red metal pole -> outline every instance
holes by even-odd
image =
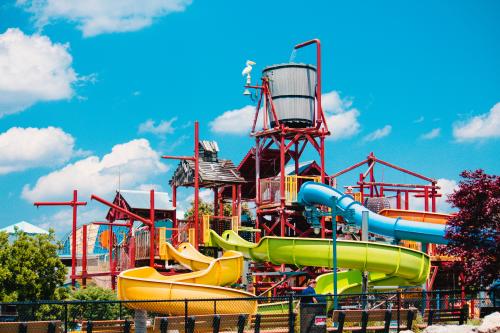
[[[115,266],[113,260],[113,226],[111,223],[108,230],[109,232],[109,238],[108,242],[109,250],[109,266],[111,278],[111,287],[113,291],[115,288]]]
[[[323,122],[326,130],[328,133],[328,128],[322,109],[322,101],[321,92],[322,84],[321,86],[322,81],[321,76],[322,78],[321,72],[322,74],[321,65],[321,44],[319,39],[313,39],[296,45],[294,48],[297,49],[310,45],[314,43],[316,44],[316,52],[317,60],[316,58],[317,76],[317,85],[316,90],[317,106],[317,110],[316,121],[318,125],[317,128]]]
[[[72,283],[72,286],[75,287],[76,282],[75,278],[76,270],[76,241],[77,219],[77,205],[75,204],[77,201],[77,190],[74,190],[73,193],[72,215],[72,275],[71,279]]]
[[[87,225],[85,224],[83,225],[82,234],[82,275],[82,287],[86,287],[87,266]]]
[[[177,187],[176,185],[172,185],[172,203],[175,208],[174,214],[172,218],[172,227],[175,229],[173,230],[177,230],[178,226],[177,219]],[[178,245],[177,244],[177,240],[174,236],[176,232],[174,231],[172,231],[172,237],[171,241],[172,241],[174,246]]]
[[[431,200],[432,208],[431,207],[432,212],[436,212],[436,193],[437,195],[436,187],[436,183],[433,182],[432,185],[432,196]]]
[[[362,173],[360,173],[359,177],[360,187],[359,187],[361,195],[361,200],[360,200],[363,205],[364,203],[364,178]]]
[[[280,149],[280,196],[281,196],[280,200],[280,204],[281,210],[279,214],[280,220],[280,236],[283,237],[285,236],[285,202],[286,198],[285,189],[285,178],[286,180],[285,171],[285,137],[284,133],[281,134]]]
[[[322,134],[320,138],[320,153],[321,173],[321,183],[325,183],[325,173],[326,175],[325,168],[325,138],[323,134]]]
[[[232,216],[236,216],[236,204],[237,196],[236,189],[236,185],[232,185]]]
[[[407,191],[405,191],[405,210],[409,210],[409,192]]]
[[[195,193],[194,194],[194,217],[196,248],[197,248],[200,241],[200,235],[202,235],[202,231],[199,223],[199,211],[198,213],[199,207],[199,125],[198,121],[195,121],[195,130],[194,145],[195,161],[194,189]]]
[[[99,202],[127,215],[127,216],[143,223],[149,226],[151,223],[151,221],[131,212],[126,209],[123,208],[105,200],[95,195],[91,195],[91,199]]]
[[[370,167],[370,172],[369,170],[370,177],[370,181],[371,183],[375,182],[374,175],[374,166],[373,164],[375,163],[371,158],[369,163]],[[374,186],[376,185],[371,184],[370,187],[370,197],[373,197],[374,195]],[[374,156],[371,153],[370,157]]]
[[[397,191],[396,194],[397,195],[396,200],[396,205],[397,209],[401,209],[401,195],[400,191]]]
[[[256,206],[260,206],[260,138],[256,137],[255,156],[255,160],[256,180],[256,189],[255,200]]]
[[[154,268],[155,250],[155,228],[154,224],[155,220],[155,204],[154,191],[153,188],[150,192],[150,219],[151,223],[150,228],[150,267]]]
[[[428,186],[424,187],[424,209],[426,212],[429,211],[429,200],[428,202],[429,194],[428,187],[426,187]]]
[[[68,202],[34,202],[35,207],[46,206],[71,206],[73,211],[72,230],[71,251],[72,261],[72,265],[71,276],[72,286],[75,287],[76,283],[75,277],[76,271],[76,237],[77,215],[77,206],[83,206],[87,204],[86,202],[79,202],[77,199],[77,190],[73,190],[73,200]]]

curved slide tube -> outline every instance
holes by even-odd
[[[417,223],[399,218],[392,218],[380,215],[370,211],[368,226],[370,232],[400,240],[411,240],[425,243],[446,244],[445,233],[445,225],[423,222]],[[361,227],[362,219],[362,212],[369,210],[360,203],[354,200],[352,196],[344,194],[336,189],[324,184],[312,182],[307,182],[302,185],[298,195],[298,203],[308,206],[316,204],[332,207],[335,202],[338,207],[344,210],[351,209],[354,211],[354,217],[348,221]],[[337,199],[335,201],[331,198]]]
[[[213,313],[215,306],[218,314],[239,313],[255,313],[257,309],[257,303],[255,299],[243,300],[247,298],[253,298],[254,294],[234,289],[221,287],[236,282],[240,277],[242,272],[243,258],[241,254],[233,251],[228,251],[220,258],[216,259],[202,255],[188,243],[183,243],[176,249],[168,243],[163,243],[160,251],[162,259],[171,259],[175,260],[184,266],[195,271],[189,273],[167,276],[161,274],[151,267],[144,267],[132,269],[122,272],[118,277],[118,300],[148,300],[217,299],[216,306],[213,301],[189,301],[189,314],[195,315]],[[181,302],[148,302],[126,303],[129,308],[146,310],[157,313],[162,313],[170,315],[184,315],[185,303]],[[224,301],[224,299],[239,298],[243,301]]]
[[[376,279],[389,278],[396,278],[404,285],[420,285],[426,281],[430,271],[430,260],[428,255],[418,251],[402,247],[378,243],[337,240],[337,255],[338,267],[353,269],[363,271],[376,272],[385,276],[378,275]],[[269,262],[276,264],[292,264],[299,267],[306,266],[325,267],[332,268],[333,264],[332,253],[332,240],[324,239],[282,237],[263,237],[258,244],[246,241],[231,230],[227,230],[220,236],[214,231],[210,229],[210,244],[228,250],[240,251],[245,257],[256,261]]]

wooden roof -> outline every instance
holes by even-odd
[[[226,185],[244,183],[245,179],[241,176],[233,162],[229,160],[221,160],[210,162],[199,160],[199,177],[200,187],[214,187]],[[179,163],[170,182],[171,185],[180,186],[193,186],[194,182],[194,170],[195,162],[191,160],[184,160]]]
[[[149,218],[150,210],[150,191],[122,190],[118,190],[113,201],[114,204],[126,209],[133,213],[145,218]],[[175,207],[172,206],[168,193],[155,191],[155,220],[161,220],[169,218],[172,219],[175,213]],[[106,219],[110,221],[119,220],[127,220],[128,218],[126,215],[110,207],[107,214]]]

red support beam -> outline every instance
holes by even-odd
[[[432,183],[436,181],[435,180],[431,178],[427,177],[417,173],[401,167],[395,165],[384,161],[379,159],[374,156],[373,158],[374,160],[375,161],[379,163],[407,174],[414,176],[421,179]]]
[[[91,196],[91,200],[95,200],[118,211],[130,217],[147,225],[151,225],[151,221],[131,212],[126,209],[116,205],[101,198],[97,196],[92,194]]]
[[[151,222],[149,227],[150,231],[150,267],[154,268],[155,252],[155,225],[154,227],[155,219],[155,204],[154,191],[152,188],[150,191],[150,222]]]
[[[319,128],[323,122],[323,125],[328,133],[328,127],[322,108],[322,78],[321,55],[321,43],[319,39],[314,39],[298,44],[293,49],[298,49],[312,44],[316,44],[316,57],[317,77],[316,93],[317,105],[317,111],[316,120],[317,124],[316,128]]]
[[[44,206],[72,206],[72,230],[71,253],[71,263],[72,261],[71,277],[72,287],[75,287],[76,283],[75,277],[76,275],[76,241],[77,219],[77,212],[78,206],[84,206],[88,203],[78,201],[78,195],[77,190],[73,190],[73,200],[65,202],[36,202],[33,204],[37,207]]]
[[[111,274],[111,289],[115,291],[115,276],[113,275],[115,272],[115,265],[113,259],[113,248],[114,244],[113,239],[113,226],[111,223],[108,230],[109,234],[108,244],[109,248],[109,267]]]
[[[194,183],[194,214],[195,236],[196,243],[195,245],[197,249],[200,242],[201,244],[201,237],[203,233],[201,225],[199,219],[199,163],[199,125],[198,121],[195,121],[194,150],[195,173],[194,178],[195,176]]]
[[[85,223],[82,227],[82,278],[82,285],[85,289],[86,286],[87,268],[87,226]]]

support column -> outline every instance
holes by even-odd
[[[286,177],[285,172],[285,138],[284,133],[281,133],[280,144],[280,209],[279,213],[280,225],[280,236],[285,238],[285,203],[286,199],[285,186],[285,181]]]
[[[213,209],[214,215],[219,215],[219,200],[218,191],[218,187],[214,187],[213,190]]]
[[[82,226],[82,285],[85,289],[86,285],[87,267],[87,226],[86,224]]]
[[[113,239],[113,228],[111,224],[110,224],[108,229],[109,233],[108,245],[109,247],[109,263],[111,282],[110,281],[112,290],[116,289],[115,288],[115,266],[113,260],[113,248],[114,244]]]
[[[368,291],[368,273],[366,270],[362,271],[362,283],[363,305],[363,309],[367,310],[368,309],[368,305],[366,297],[366,295]],[[368,240],[368,228],[369,212],[367,211],[363,211],[362,214],[362,228],[361,240],[365,242],[369,241]]]
[[[202,228],[200,225],[199,216],[199,156],[199,124],[197,120],[195,123],[195,136],[194,141],[195,147],[195,154],[194,158],[195,160],[194,191],[194,215],[195,245],[196,249],[198,249],[198,244],[201,242]]]
[[[76,278],[75,280],[76,270],[77,261],[76,258],[76,243],[77,221],[77,204],[76,206],[77,198],[77,190],[74,190],[73,193],[72,218],[73,216],[72,223],[72,249],[71,254],[72,260],[71,279],[72,287],[75,288],[76,284]]]
[[[150,228],[149,226],[150,232],[150,260],[149,265],[150,263],[150,267],[154,267],[155,255],[155,209],[154,190],[150,190],[150,217],[149,219],[151,223]]]
[[[147,333],[147,312],[144,310],[135,310],[134,320],[135,332],[138,333]]]

